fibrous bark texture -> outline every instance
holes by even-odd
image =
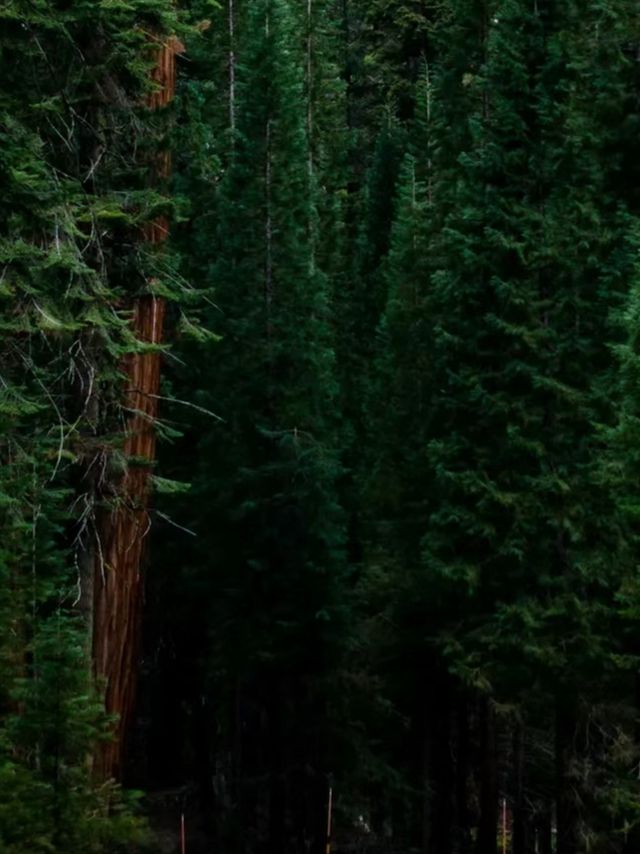
[[[95,773],[102,778],[121,777],[126,736],[134,705],[143,589],[142,572],[147,534],[150,528],[149,501],[150,479],[156,455],[155,425],[160,381],[161,355],[157,350],[144,351],[127,356],[122,366],[126,381],[124,406],[128,416],[124,440],[124,455],[128,465],[118,486],[116,500],[102,521],[99,553],[95,557],[93,636],[93,658],[96,677],[104,685],[106,713],[114,716],[114,738],[102,745],[95,760]],[[144,295],[133,300],[131,325],[138,342],[161,345],[164,335],[165,299],[152,295]],[[159,109],[168,105],[175,95],[176,56],[183,48],[175,38],[160,44],[153,79],[159,86],[149,95],[148,104],[151,109]],[[144,240],[151,244],[161,245],[168,236],[169,223],[166,217],[159,217],[144,228]],[[168,178],[171,165],[169,152],[161,152],[152,171],[158,181]]]

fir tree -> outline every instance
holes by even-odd
[[[210,431],[200,447],[204,463],[197,487],[201,507],[206,508],[206,550],[201,557],[213,584],[216,661],[221,673],[213,682],[231,695],[219,712],[225,739],[241,739],[242,763],[234,779],[239,821],[250,820],[245,806],[256,798],[268,798],[268,828],[258,825],[259,836],[276,848],[284,843],[286,809],[294,814],[294,832],[320,837],[317,818],[306,811],[304,791],[324,791],[321,711],[327,707],[318,689],[338,651],[341,619],[342,523],[335,485],[340,469],[336,448],[337,426],[332,408],[336,397],[327,282],[314,257],[314,194],[308,175],[307,113],[302,91],[302,58],[293,18],[285,0],[265,0],[252,7],[238,68],[236,145],[221,190],[218,231],[210,274],[220,312],[211,318],[223,340],[216,348],[217,367],[206,375],[206,405],[222,415],[225,423]],[[271,769],[269,788],[260,795],[250,779]],[[264,739],[277,754],[265,766]],[[301,788],[292,802],[287,794],[292,780]],[[305,784],[305,763],[314,771]],[[241,708],[241,724],[231,710]]]

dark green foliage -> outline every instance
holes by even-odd
[[[170,3],[8,3],[0,11],[0,180],[3,190],[0,205],[0,327],[0,543],[0,850],[8,852],[63,851],[67,852],[132,851],[144,844],[148,833],[132,813],[133,801],[112,785],[91,780],[90,755],[99,739],[106,737],[107,724],[91,669],[83,554],[95,545],[97,508],[91,470],[105,477],[122,418],[120,358],[140,347],[128,329],[127,298],[147,290],[150,279],[161,293],[172,293],[171,271],[142,249],[139,236],[144,223],[168,208],[168,201],[149,189],[149,157],[164,131],[144,106],[154,54],[148,37],[175,27]]]
[[[308,115],[303,89],[304,45],[286,0],[264,0],[251,6],[239,46],[237,73],[237,121],[233,145],[217,199],[215,231],[205,231],[211,220],[199,224],[208,240],[209,284],[214,288],[217,311],[211,311],[210,322],[221,337],[213,361],[201,373],[203,386],[197,402],[221,415],[223,422],[209,427],[198,448],[201,461],[193,489],[199,512],[196,527],[202,538],[197,554],[211,602],[206,619],[212,658],[206,665],[212,686],[221,752],[242,740],[241,770],[230,768],[236,834],[247,822],[261,838],[266,833],[260,819],[245,806],[257,798],[287,798],[286,811],[308,809],[278,791],[280,786],[323,787],[326,702],[321,686],[339,657],[342,632],[343,525],[335,485],[341,469],[336,450],[338,423],[335,411],[336,390],[328,282],[319,264],[325,253],[316,237],[318,218],[316,185],[325,166],[319,142],[317,158],[309,152]],[[258,789],[252,779],[269,779],[273,761],[284,763],[281,776]],[[277,760],[266,759],[267,746],[284,754]],[[305,752],[300,745],[310,738],[319,745]],[[285,821],[274,806],[271,822]]]
[[[161,522],[153,550],[140,710],[129,771],[151,788],[180,787],[175,809],[187,816],[219,851],[316,853],[324,849],[328,785],[334,783],[338,844],[429,854],[496,854],[500,801],[506,802],[512,853],[559,854],[636,854],[640,844],[638,797],[638,355],[639,15],[631,0],[392,0],[230,0],[181,4],[190,47],[179,77],[174,127],[145,107],[155,36],[176,31],[176,15],[168,2],[43,2],[5,2],[0,13],[0,832],[0,851],[133,851],[147,835],[127,794],[91,780],[88,757],[108,728],[91,675],[83,562],[96,546],[96,514],[114,501],[112,485],[124,468],[121,358],[142,348],[127,326],[132,297],[152,291],[168,298],[178,344],[163,371],[167,418],[155,485]],[[153,253],[140,237],[145,221],[171,214],[173,251]],[[174,181],[153,189],[153,157],[172,147]]]
[[[242,526],[264,516],[267,529],[272,514],[293,514],[289,536],[301,536],[299,546],[276,560],[325,568],[340,540],[338,517],[325,495],[338,470],[330,445],[333,433],[331,400],[335,394],[326,284],[322,273],[314,266],[307,224],[313,213],[306,172],[305,112],[295,66],[282,46],[293,39],[285,6],[253,10],[245,65],[240,67],[238,135],[235,154],[221,191],[218,244],[213,260],[212,281],[216,287],[216,301],[226,307],[217,325],[223,340],[216,350],[222,362],[211,378],[210,401],[226,419],[207,454],[221,455],[211,469],[221,482],[237,471],[240,494],[236,501],[228,501],[231,482],[227,480],[225,502]],[[238,383],[227,382],[226,375],[239,377]],[[269,34],[262,35],[269,16]],[[259,558],[246,556],[250,565]],[[323,558],[313,556],[321,548]]]
[[[295,812],[289,789],[300,761],[337,772],[342,822],[360,814],[392,843],[438,853],[496,850],[498,797],[508,798],[519,846],[546,845],[552,802],[557,804],[559,852],[577,851],[585,838],[599,850],[621,851],[625,825],[634,823],[634,671],[633,398],[628,377],[616,403],[619,314],[632,280],[636,206],[630,140],[635,123],[637,14],[627,2],[568,4],[455,0],[434,4],[300,4],[293,19],[280,4],[236,5],[236,126],[230,134],[227,84],[197,116],[208,134],[218,133],[206,193],[198,202],[194,253],[187,261],[215,294],[209,325],[223,337],[191,381],[203,406],[223,417],[224,424],[194,425],[190,441],[199,439],[198,517],[185,501],[179,517],[199,534],[188,583],[208,641],[198,667],[209,675],[217,728],[205,774],[215,765],[219,827],[249,822],[258,836],[241,840],[248,848],[283,847],[282,810]],[[208,35],[212,57],[224,64],[229,47],[224,27]],[[332,763],[317,763],[317,744],[300,747],[300,734],[319,730]],[[340,497],[343,505],[352,575],[343,573]],[[324,795],[310,786],[306,794],[320,811]],[[335,611],[350,615],[350,633],[343,633]],[[618,350],[631,378],[630,344]],[[327,725],[328,714],[341,722],[340,736]],[[343,90],[333,69],[342,61]],[[285,827],[299,829],[300,812]]]
[[[472,692],[490,693],[503,703],[521,707],[531,724],[545,718],[538,696],[559,707],[556,729],[562,744],[558,780],[592,804],[589,816],[559,793],[559,833],[569,840],[584,832],[602,845],[619,806],[602,807],[610,796],[585,769],[591,757],[585,718],[597,717],[592,704],[633,700],[633,667],[620,621],[620,594],[632,582],[633,568],[616,505],[617,488],[601,479],[602,423],[612,423],[610,324],[630,274],[622,200],[610,191],[618,165],[605,157],[611,118],[624,101],[613,81],[623,81],[629,71],[620,21],[629,22],[627,7],[551,9],[512,2],[496,4],[455,3],[436,38],[438,59],[420,93],[412,134],[409,187],[399,195],[391,248],[381,268],[390,273],[374,400],[384,403],[375,421],[377,463],[369,492],[375,503],[371,566],[394,591],[398,643],[422,646],[420,669],[431,672],[434,653]],[[600,761],[608,768],[621,730],[631,737],[632,710],[618,707],[616,725],[603,725]],[[410,313],[398,299],[416,275]],[[602,76],[584,74],[596,54],[602,56]],[[449,715],[447,701],[435,700],[437,715]],[[428,767],[438,781],[442,770],[433,756]],[[431,841],[440,851],[436,826]],[[572,749],[561,740],[574,737]]]

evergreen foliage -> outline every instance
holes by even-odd
[[[178,847],[180,815],[185,815],[190,850],[279,854],[325,851],[329,788],[333,793],[336,850],[465,854],[549,854],[636,854],[640,847],[638,582],[639,172],[640,15],[631,0],[303,0],[191,0],[174,6],[169,0],[6,0],[0,12],[0,852],[113,852]],[[142,655],[131,654],[141,682],[138,709],[129,731],[124,783],[152,791],[146,810],[168,838],[152,841],[133,792],[97,777],[95,756],[114,734],[95,667],[92,580],[118,569],[104,561],[101,525],[120,511],[148,518],[123,487],[127,477],[152,467],[153,505]],[[126,452],[136,356],[163,353],[158,461]],[[178,33],[187,43],[187,60],[178,67],[176,108],[157,111],[158,47]],[[137,301],[153,296],[166,302],[170,344],[138,340],[132,319]],[[168,229],[171,237],[159,252],[149,234]]]
[[[170,3],[6,3],[0,11],[0,114],[2,202],[0,208],[1,299],[2,303],[0,481],[1,600],[0,848],[6,852],[65,851],[133,851],[147,842],[147,832],[116,785],[91,779],[89,756],[99,741],[108,737],[108,722],[91,675],[82,556],[94,545],[99,496],[89,485],[97,468],[103,480],[118,459],[116,435],[122,418],[120,359],[141,347],[129,330],[126,299],[147,289],[152,278],[159,291],[175,289],[135,235],[169,203],[149,188],[147,176],[155,141],[164,131],[144,106],[154,57],[150,36],[175,27]]]
[[[237,122],[234,144],[218,195],[216,234],[209,249],[210,281],[219,310],[211,313],[211,322],[222,339],[215,349],[216,361],[203,371],[202,406],[220,413],[224,421],[206,434],[198,449],[202,462],[193,490],[202,512],[197,529],[205,531],[198,557],[205,567],[211,604],[207,620],[213,657],[209,665],[222,746],[240,738],[244,746],[240,776],[232,771],[236,832],[249,821],[259,836],[266,831],[243,805],[257,798],[289,798],[277,791],[295,777],[303,787],[305,770],[294,744],[308,738],[322,745],[326,702],[318,690],[339,657],[343,603],[339,592],[344,569],[342,521],[335,484],[341,470],[336,450],[338,420],[334,414],[336,391],[328,283],[318,264],[316,181],[323,164],[311,153],[302,73],[304,54],[299,25],[285,0],[263,0],[252,5],[240,45],[237,70]],[[276,760],[284,769],[262,795],[251,780],[270,771],[261,740],[287,755],[283,727],[290,733],[292,754]],[[325,757],[316,752],[306,759],[312,787],[321,774]],[[273,807],[272,822],[284,821]]]

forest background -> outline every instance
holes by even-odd
[[[0,22],[0,853],[175,851],[184,814],[190,852],[313,854],[326,850],[329,789],[333,792],[335,850],[436,854],[637,854],[640,850],[640,594],[638,573],[640,500],[640,10],[629,0],[152,0],[1,0]]]

